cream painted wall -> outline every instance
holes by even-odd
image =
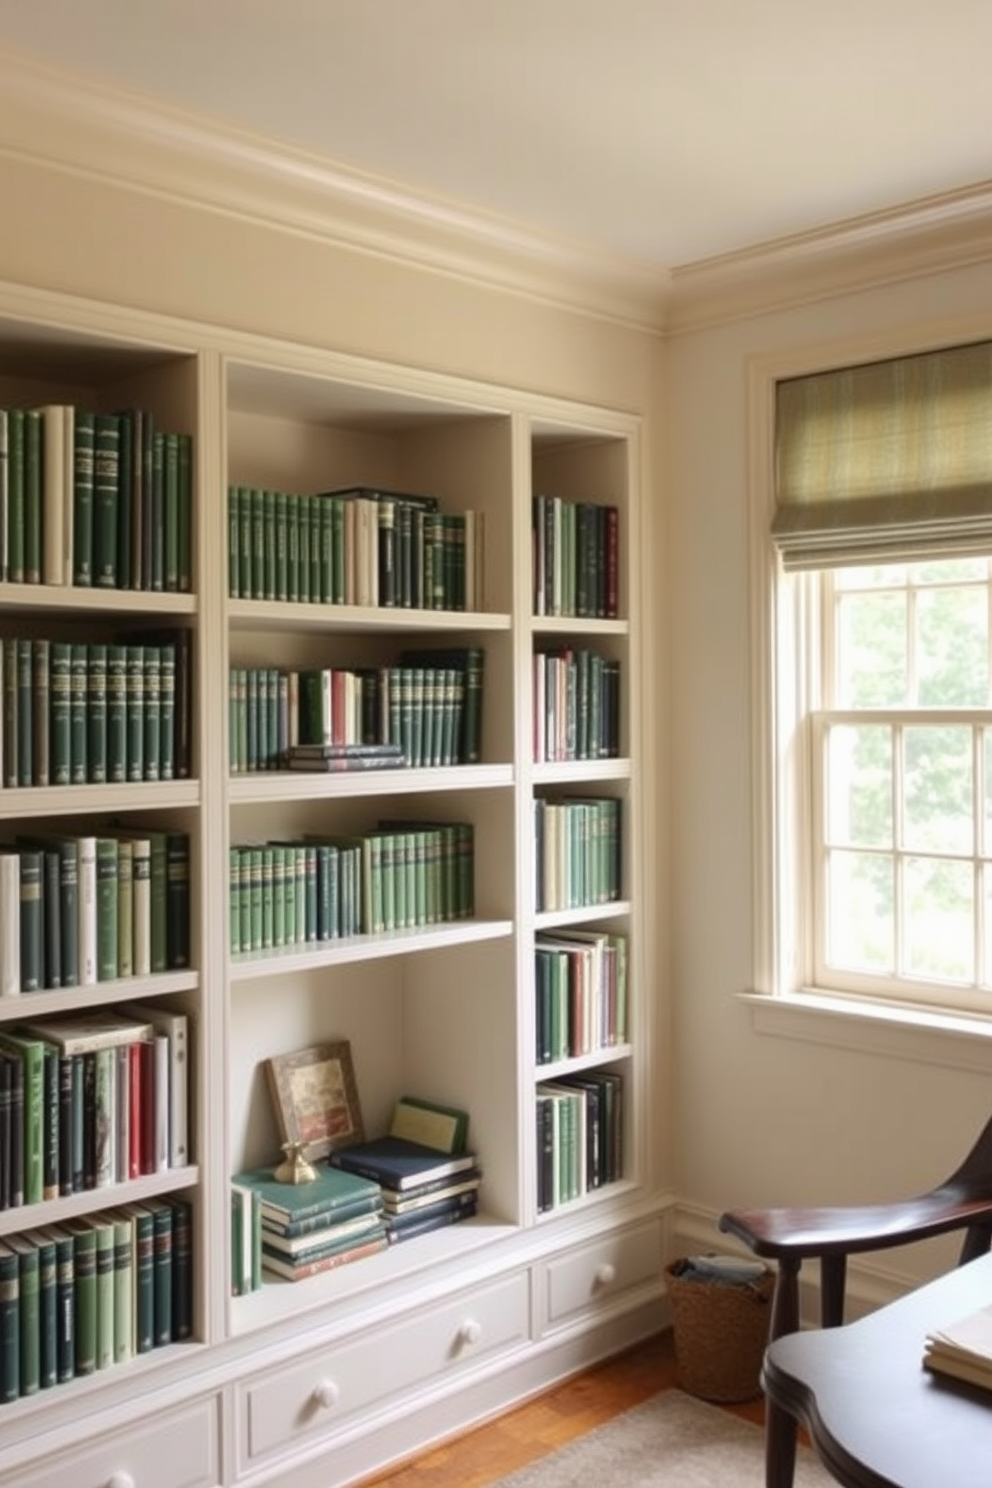
[[[745,398],[746,365],[751,357],[914,326],[954,325],[966,336],[970,315],[987,313],[992,293],[992,263],[673,337],[669,344],[669,469],[672,653],[670,709],[672,772],[671,863],[672,978],[678,1192],[701,1234],[722,1208],[737,1203],[865,1200],[923,1189],[951,1168],[992,1109],[992,1084],[980,1065],[992,1068],[984,1049],[937,1040],[924,1056],[895,1057],[756,1033],[738,994],[750,988],[752,973],[751,744]],[[955,1252],[944,1242],[872,1264],[893,1285],[937,1271]]]

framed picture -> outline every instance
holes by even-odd
[[[266,1064],[276,1117],[283,1142],[303,1143],[304,1154],[310,1160],[327,1156],[333,1148],[364,1140],[364,1131],[349,1042],[341,1041],[270,1058]]]

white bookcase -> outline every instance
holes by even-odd
[[[10,1488],[53,1488],[67,1479],[88,1485],[348,1484],[660,1326],[663,1289],[662,1201],[651,1185],[653,1016],[643,962],[639,591],[639,423],[627,415],[298,346],[176,327],[156,317],[8,291],[0,308],[0,406],[68,402],[113,410],[138,403],[194,437],[193,592],[183,595],[0,584],[0,630],[104,635],[145,623],[187,625],[192,633],[194,696],[191,777],[173,783],[0,790],[0,836],[120,818],[178,826],[191,835],[192,963],[190,971],[29,995],[32,1015],[160,995],[192,1015],[191,1167],[0,1214],[0,1237],[128,1199],[181,1191],[194,1202],[195,1337],[0,1407],[0,1473]],[[410,1092],[467,1108],[484,1175],[479,1216],[300,1284],[267,1281],[255,1294],[230,1296],[229,1177],[278,1157],[278,1140],[263,1065],[268,1056],[339,1038],[350,1041],[366,1131],[385,1129],[394,1100]],[[227,490],[234,484],[305,493],[359,484],[436,494],[445,510],[486,514],[484,605],[470,614],[230,598],[227,568]],[[385,664],[405,646],[472,644],[485,648],[482,757],[477,765],[324,775],[229,772],[229,667]],[[475,917],[460,922],[234,956],[228,936],[228,852],[235,843],[321,831],[360,832],[382,815],[472,821],[475,840]],[[553,927],[603,928],[629,937],[630,1033],[625,1043],[547,1068],[535,1060],[535,935]],[[623,1076],[625,1122],[622,1177],[575,1202],[538,1215],[535,1099],[542,1078],[601,1067]],[[619,508],[619,619],[595,620],[533,615],[531,502],[537,492]],[[593,646],[621,662],[620,756],[550,765],[533,761],[532,656],[547,641]],[[536,913],[533,802],[542,794],[616,796],[622,808],[622,896],[606,905]],[[0,1022],[13,1023],[26,1012],[27,995],[0,1000]]]

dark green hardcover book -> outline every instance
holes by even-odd
[[[61,838],[57,844],[60,868],[59,886],[60,890],[60,923],[61,941],[60,952],[61,984],[64,988],[79,985],[79,854],[78,843],[75,838]]]
[[[124,644],[110,643],[106,647],[106,778],[109,783],[123,783],[127,778],[127,650]]]
[[[152,1212],[154,1243],[154,1309],[153,1337],[156,1348],[172,1342],[173,1245],[173,1210],[164,1199],[149,1199],[145,1205]]]
[[[72,1218],[64,1221],[64,1228],[73,1236],[74,1280],[74,1321],[75,1375],[82,1376],[94,1373],[97,1367],[97,1232],[87,1218]]]
[[[55,1293],[56,1361],[57,1383],[65,1383],[75,1376],[75,1288],[74,1237],[62,1226],[45,1226],[42,1233],[55,1244]]]
[[[73,785],[86,784],[88,780],[88,731],[87,722],[88,678],[88,647],[85,643],[73,642],[70,648],[70,780]]]
[[[37,638],[32,641],[32,699],[33,785],[38,786],[48,786],[51,782],[51,642],[45,638]]]
[[[144,680],[145,676],[144,645],[129,643],[126,647],[127,710],[126,717],[126,777],[129,782],[141,782],[144,778]]]
[[[53,1237],[43,1230],[39,1229],[26,1232],[24,1238],[34,1245],[38,1254],[39,1357],[39,1388],[46,1389],[54,1387],[58,1382],[58,1341],[56,1257],[56,1245]]]
[[[155,431],[152,444],[152,492],[149,539],[146,544],[149,566],[149,582],[147,587],[156,592],[164,589],[165,540],[166,435]]]
[[[117,878],[118,900],[117,914],[118,930],[117,974],[120,978],[134,976],[134,884],[133,880],[134,858],[134,841],[129,838],[117,839]]]
[[[228,526],[227,533],[228,593],[230,598],[239,598],[241,577],[240,556],[241,512],[241,499],[242,487],[232,484],[228,486],[227,501]]]
[[[43,1200],[48,1201],[58,1198],[60,1193],[60,1110],[61,1088],[60,1051],[53,1043],[45,1043],[43,1051],[44,1129],[43,1140]]]
[[[58,1063],[58,1191],[60,1196],[68,1196],[74,1191],[73,1178],[73,1124],[74,1118],[73,1093],[73,1056],[59,1052]]]
[[[44,852],[39,848],[21,846],[19,850],[20,862],[20,940],[21,992],[42,991],[44,983],[44,905],[43,896],[44,874]]]
[[[77,408],[74,421],[73,520],[73,581],[75,585],[90,587],[93,583],[94,481],[95,447],[95,414]]]
[[[164,437],[163,529],[163,588],[171,593],[179,590],[180,497],[180,475],[179,434],[169,431]]]
[[[88,1050],[82,1054],[82,1085],[83,1099],[82,1122],[83,1142],[82,1163],[83,1189],[88,1191],[96,1188],[98,1131],[97,1122],[97,1055],[95,1050]]]
[[[159,756],[159,778],[164,781],[176,779],[176,717],[177,648],[175,642],[165,642],[159,646],[159,718],[160,722],[158,750]]]
[[[2,690],[2,733],[0,737],[0,748],[2,752],[2,779],[5,787],[16,788],[19,783],[18,752],[18,642],[16,638],[5,637],[0,648],[3,669]]]
[[[87,1136],[86,1095],[87,1074],[85,1054],[73,1054],[72,1059],[72,1138],[71,1155],[72,1187],[73,1193],[83,1191],[86,1186],[86,1140]]]
[[[0,1403],[10,1403],[20,1398],[20,1266],[18,1254],[8,1242],[0,1240]]]
[[[193,516],[193,437],[187,433],[179,433],[176,437],[178,441],[179,467],[178,490],[179,497],[178,518],[178,588],[180,592],[190,592],[192,588],[192,538]]]
[[[193,1333],[193,1220],[192,1205],[188,1199],[174,1196],[167,1200],[172,1212],[172,1341],[180,1341],[190,1338]]]
[[[7,414],[8,426],[8,461],[7,579],[13,583],[25,583],[25,424],[24,411],[20,409],[9,409]]]
[[[132,519],[131,572],[131,590],[144,590],[149,588],[149,560],[146,550],[146,542],[151,518],[154,417],[148,409],[135,410],[135,480]]]
[[[140,463],[140,430],[135,410],[123,410],[118,415],[119,440],[116,568],[117,588],[128,589],[132,588],[131,575],[134,501],[136,476],[136,465]]]
[[[113,1218],[106,1212],[88,1217],[96,1236],[96,1368],[103,1369],[112,1366],[115,1358],[115,1325],[114,1312],[115,1290],[114,1267],[115,1229]]]
[[[254,547],[253,529],[254,509],[253,488],[246,486],[240,488],[239,577],[239,594],[241,598],[248,599],[256,597],[254,587],[254,569],[253,565]]]
[[[32,644],[30,640],[20,639],[17,643],[17,741],[18,785],[30,787],[35,784],[34,775],[34,710],[32,693],[33,683]]]
[[[167,889],[166,935],[166,966],[171,970],[188,967],[190,963],[190,840],[186,832],[170,831],[166,835]]]
[[[8,578],[8,424],[7,409],[0,408],[0,582],[7,582]]]
[[[97,951],[97,981],[115,980],[118,975],[118,855],[116,837],[99,837],[96,843],[96,873],[97,895],[96,907]]]
[[[98,413],[95,420],[94,439],[93,544],[93,584],[98,587],[117,588],[117,564],[120,440],[119,418],[116,414]]]
[[[277,493],[269,488],[263,492],[263,520],[264,542],[262,571],[263,583],[262,598],[273,601],[276,597],[277,531]]]
[[[273,546],[273,564],[272,597],[278,601],[287,602],[289,595],[289,542],[287,493],[280,491],[270,493],[270,505],[272,510]]]
[[[54,640],[50,644],[49,663],[49,767],[51,784],[65,785],[70,783],[71,775],[70,712],[70,682],[71,650],[70,643]]]
[[[286,551],[286,597],[289,602],[299,602],[301,598],[300,563],[300,497],[294,493],[288,493],[284,496],[285,508]]]
[[[162,831],[149,831],[147,835],[150,843],[150,970],[154,973],[168,969],[167,953],[168,917],[168,862],[166,833]]]
[[[119,1211],[111,1211],[108,1216],[113,1224],[113,1268],[114,1286],[113,1309],[113,1350],[115,1363],[125,1362],[133,1356],[135,1349],[134,1293],[135,1289],[134,1264],[134,1220]]]
[[[43,423],[40,409],[24,410],[24,579],[26,583],[39,584],[42,580],[42,510],[43,506],[42,465]]]
[[[40,1388],[40,1340],[39,1252],[24,1234],[8,1236],[8,1244],[18,1255],[19,1309],[19,1393],[23,1397],[37,1393]]]
[[[107,646],[101,643],[93,643],[88,646],[87,671],[87,774],[90,783],[103,784],[107,782]]]
[[[23,1059],[18,1055],[0,1048],[0,1056],[6,1067],[5,1086],[8,1090],[8,1097],[5,1103],[8,1117],[4,1134],[4,1148],[7,1158],[4,1179],[8,1208],[20,1207],[25,1201],[25,1145],[24,1140],[25,1120],[24,1105],[25,1101],[24,1090],[25,1073]]]
[[[12,1061],[0,1051],[0,1210],[11,1208],[11,1081]]]
[[[143,777],[145,781],[156,782],[160,779],[160,739],[161,717],[160,695],[161,663],[159,646],[152,644],[144,645],[144,678],[143,682],[144,716]]]

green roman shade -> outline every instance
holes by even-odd
[[[776,508],[771,533],[787,570],[867,562],[894,562],[935,553],[992,553],[992,342],[982,342],[779,381],[776,386],[775,431]]]

